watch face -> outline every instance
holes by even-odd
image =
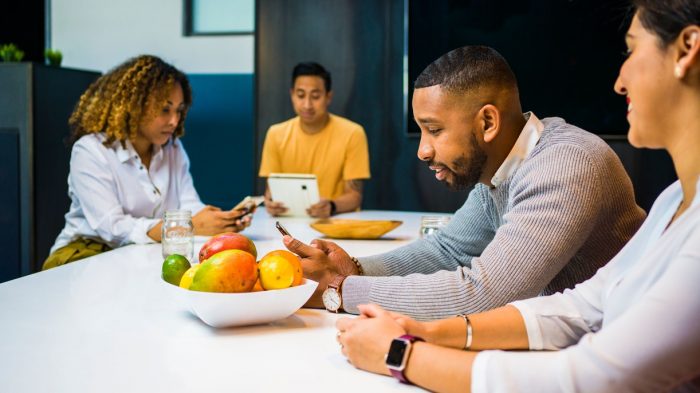
[[[332,311],[336,311],[340,308],[341,304],[341,298],[339,293],[333,288],[329,288],[324,291],[322,296],[322,300],[324,305],[327,310]]]
[[[402,339],[394,339],[391,344],[389,351],[386,358],[386,365],[393,368],[398,369],[403,369],[404,365],[404,358],[409,344],[406,340]]]

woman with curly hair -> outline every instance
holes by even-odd
[[[210,235],[227,231],[239,231],[250,224],[250,216],[242,218],[243,211],[225,211],[202,203],[194,187],[190,173],[188,157],[179,138],[183,135],[185,118],[193,99],[187,77],[173,66],[154,56],[143,55],[129,60],[113,69],[93,83],[81,97],[69,120],[73,143],[68,181],[71,203],[65,225],[42,268],[47,269],[131,243],[141,244],[161,241],[161,218],[166,210],[181,209],[192,211],[195,234]]]
[[[363,317],[339,320],[337,337],[343,353],[355,367],[378,373],[392,375],[434,391],[490,392],[636,392],[700,391],[700,171],[700,2],[696,0],[633,0],[636,11],[626,36],[628,56],[620,70],[614,89],[628,102],[629,141],[633,146],[667,150],[673,160],[679,180],[667,188],[656,200],[644,224],[624,248],[590,279],[562,293],[519,301],[490,311],[424,323],[371,305],[360,306]]]

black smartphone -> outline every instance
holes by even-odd
[[[286,235],[291,236],[289,232],[278,222],[280,221],[276,221],[275,225],[276,227],[283,236]]]

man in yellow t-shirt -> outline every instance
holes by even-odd
[[[267,177],[272,173],[303,173],[316,174],[321,200],[306,211],[313,217],[327,217],[333,214],[357,210],[361,206],[363,191],[362,180],[370,178],[368,146],[366,137],[363,127],[347,119],[329,113],[327,109],[332,100],[331,81],[330,73],[317,63],[299,63],[293,70],[290,96],[297,117],[270,127],[265,139],[259,173],[259,177]],[[287,208],[280,202],[272,201],[268,186],[265,193],[265,205],[268,212],[274,216],[284,213]]]

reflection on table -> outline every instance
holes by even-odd
[[[339,316],[322,310],[302,309],[286,319],[264,325],[223,329],[211,328],[192,315],[172,294],[160,279],[162,258],[160,244],[138,246],[132,245],[61,267],[0,284],[0,349],[2,392],[193,392],[306,391],[397,391],[417,388],[399,383],[394,379],[357,370],[344,359],[335,340],[334,323]],[[402,220],[404,224],[378,240],[335,240],[352,255],[361,256],[385,252],[410,242],[418,237],[421,213],[382,211],[365,211],[342,215],[343,218]],[[254,216],[253,226],[243,232],[256,243],[259,255],[284,247],[273,220],[262,208]],[[280,222],[298,239],[308,242],[321,235],[309,227],[310,218],[279,218]],[[195,239],[195,251],[199,249],[207,238]]]

